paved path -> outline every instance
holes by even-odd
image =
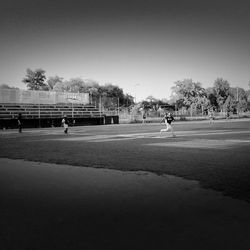
[[[226,197],[217,192],[201,188],[198,182],[185,180],[181,178],[164,175],[160,176],[146,172],[127,172],[112,170],[98,169],[15,160],[0,159],[0,235],[1,249],[61,249],[117,249],[152,249],[156,250],[163,249],[198,249],[208,250],[225,249],[250,249],[250,203]]]

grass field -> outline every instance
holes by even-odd
[[[160,135],[159,131],[163,127],[158,124],[129,124],[97,126],[71,127],[68,135],[63,134],[63,128],[30,129],[26,129],[20,134],[15,130],[0,131],[0,158],[21,159],[49,163],[64,164],[94,168],[115,169],[125,171],[133,171],[142,170],[160,174],[167,174],[182,177],[186,179],[199,181],[201,186],[222,192],[228,196],[250,202],[250,131],[250,120],[244,119],[240,121],[217,121],[211,126],[207,121],[199,122],[177,122],[173,124],[177,137],[173,138],[167,133]]]

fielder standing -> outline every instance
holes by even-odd
[[[69,121],[66,115],[65,115],[62,120],[62,124],[64,128],[64,133],[67,134],[68,133]]]

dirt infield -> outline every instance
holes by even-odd
[[[1,229],[0,240],[10,249],[249,249],[250,215],[249,209],[250,193],[249,183],[250,173],[249,165],[250,159],[250,121],[216,122],[211,126],[206,122],[174,123],[177,137],[173,138],[159,133],[161,127],[157,124],[114,125],[70,128],[70,135],[64,135],[62,128],[24,130],[21,135],[14,131],[0,131],[0,147],[1,219]]]
[[[235,200],[213,191],[200,188],[198,182],[165,175],[160,176],[146,172],[130,172],[69,166],[16,160],[0,159],[1,207],[0,219],[1,223],[1,246],[6,246],[1,249],[160,249],[249,249],[250,245],[249,237],[250,223],[250,203]]]

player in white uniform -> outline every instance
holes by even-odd
[[[69,122],[67,116],[64,116],[62,120],[62,124],[64,128],[64,133],[67,134],[68,132]]]

